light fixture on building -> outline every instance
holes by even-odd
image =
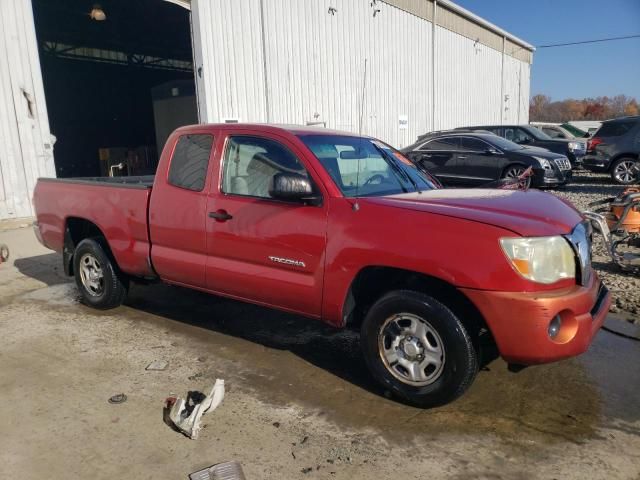
[[[100,5],[96,4],[94,5],[93,5],[92,9],[89,15],[92,20],[98,21],[102,21],[106,20],[106,14]]]

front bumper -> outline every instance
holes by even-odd
[[[514,292],[498,292],[466,289],[462,290],[480,311],[493,335],[500,353],[507,362],[525,365],[547,363],[578,355],[586,351],[595,335],[604,322],[611,303],[611,295],[594,272],[588,285],[572,287],[554,291],[522,293]],[[562,326],[559,333],[555,339],[551,339],[548,333],[549,324],[557,314],[562,320]]]
[[[534,169],[534,174],[532,178],[532,187],[549,187],[553,186],[564,185],[569,182],[572,177],[572,170],[561,170],[554,166],[553,170]]]
[[[567,154],[568,159],[569,159],[572,166],[573,167],[581,165],[583,160],[586,153],[586,151],[584,150],[577,150],[573,151],[568,151]]]

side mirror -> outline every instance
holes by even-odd
[[[521,140],[522,141],[520,141],[516,143],[523,144],[528,144],[532,141],[528,138],[526,137]]]
[[[297,201],[309,204],[317,205],[321,202],[321,197],[313,192],[313,188],[309,179],[305,176],[294,173],[285,173],[281,172],[274,175],[271,180],[269,187],[269,195],[273,198],[286,201]]]

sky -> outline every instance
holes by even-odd
[[[454,0],[457,4],[535,46],[542,45],[640,34],[640,0]],[[534,53],[531,75],[531,95],[544,94],[556,100],[625,94],[640,99],[640,38],[599,43],[538,49]]]

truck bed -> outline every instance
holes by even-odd
[[[154,275],[149,260],[150,246],[147,213],[154,176],[140,176],[136,177],[92,177],[61,179],[49,178],[39,178],[34,191],[34,202],[38,216],[39,229],[44,243],[47,247],[60,252],[64,249],[65,233],[69,225],[80,220],[92,223],[106,239],[115,258],[122,271],[137,276],[146,277]]]
[[[111,177],[88,177],[66,178],[40,178],[39,181],[68,183],[77,184],[91,184],[97,186],[115,186],[122,187],[145,188],[152,188],[155,176],[153,175],[146,175],[144,176],[133,176]]]

